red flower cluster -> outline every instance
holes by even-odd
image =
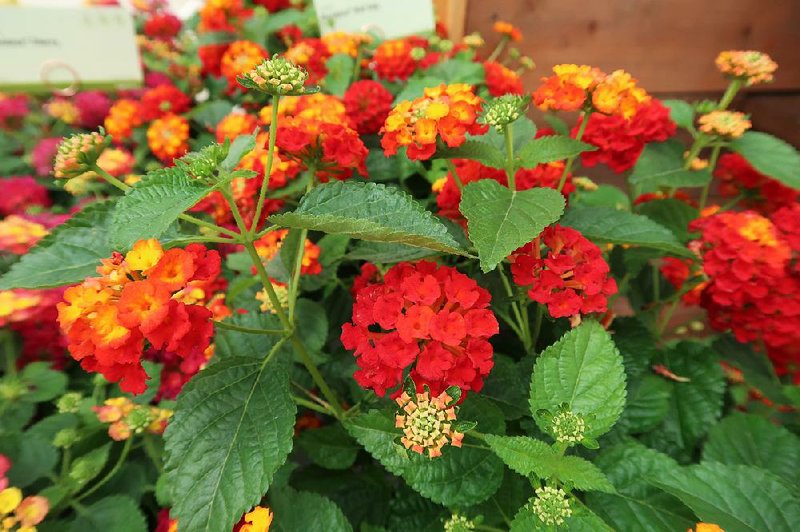
[[[425,48],[427,43],[424,39],[417,37],[410,37],[405,39],[387,40],[378,45],[374,53],[371,67],[379,78],[389,81],[400,81],[408,79],[417,69],[421,58],[415,59],[412,51],[416,48]]]
[[[64,366],[66,350],[66,341],[57,325],[57,313],[56,306],[63,298],[63,288],[40,290],[27,290],[21,289],[5,291],[0,291],[0,326],[8,326],[19,334],[22,340],[22,352],[16,363],[21,367],[38,360],[49,361],[58,369]]]
[[[675,135],[676,125],[670,118],[670,111],[658,100],[653,98],[639,106],[632,117],[628,120],[618,115],[605,115],[598,113],[592,113],[581,140],[597,147],[597,151],[588,151],[581,154],[583,164],[590,167],[599,163],[606,164],[616,172],[621,173],[633,167],[646,144],[652,142],[662,142]],[[580,118],[572,132],[572,137],[576,135],[583,118]]]
[[[453,268],[423,261],[415,264],[401,262],[388,270],[382,282],[365,284],[356,294],[353,310],[353,322],[343,325],[341,339],[345,349],[354,349],[359,368],[353,376],[362,387],[372,389],[381,396],[401,383],[404,370],[410,369],[410,374],[419,390],[426,384],[436,396],[453,384],[465,390],[480,391],[484,379],[493,366],[493,350],[488,338],[498,333],[499,327],[494,315],[488,307],[491,297],[488,291],[478,286],[475,281]]]
[[[99,90],[82,91],[75,95],[72,100],[75,107],[78,111],[78,125],[87,129],[94,129],[102,124],[112,104],[111,100],[106,92]]]
[[[505,94],[524,94],[524,88],[520,77],[517,73],[497,62],[493,61],[487,61],[483,63],[485,71],[486,84],[490,94],[496,98]]]
[[[331,54],[328,48],[320,38],[304,38],[299,40],[294,44],[285,52],[284,56],[296,65],[305,69],[309,75],[307,83],[314,84],[320,83],[323,78],[328,74],[326,63]]]
[[[371,80],[361,80],[355,82],[348,88],[343,97],[343,101],[349,117],[355,129],[361,134],[374,134],[378,133],[391,109],[394,97],[381,83]]]
[[[344,124],[322,122],[317,124],[310,124],[308,120],[299,117],[285,118],[279,124],[277,134],[276,145],[286,154],[301,161],[305,166],[314,168],[318,177],[324,181],[331,177],[342,180],[351,177],[353,170],[357,170],[362,176],[367,176],[366,161],[368,151],[357,132]]]
[[[116,252],[97,269],[100,277],[88,278],[81,284],[67,289],[64,294],[65,302],[58,304],[59,322],[69,341],[69,351],[85,370],[100,372],[111,382],[119,382],[123,392],[143,393],[147,376],[140,363],[145,339],[156,349],[165,349],[185,358],[198,351],[203,352],[208,346],[213,330],[209,319],[213,313],[195,299],[194,289],[211,284],[220,273],[220,255],[198,244],[193,244],[184,249],[163,250],[156,239],[138,241],[126,256]]]
[[[795,371],[795,377],[800,377],[800,353],[796,350],[800,342],[800,300],[796,297],[800,289],[800,272],[795,264],[800,248],[800,206],[795,204],[775,212],[775,222],[753,211],[737,212],[725,212],[693,222],[689,229],[703,232],[700,240],[694,243],[702,254],[703,270],[710,280],[702,295],[701,304],[707,309],[711,326],[718,330],[731,330],[740,342],[763,342],[781,372]]]
[[[142,96],[140,102],[141,115],[144,121],[151,121],[162,117],[169,114],[181,114],[189,110],[192,104],[192,100],[178,88],[173,85],[167,84],[163,84],[147,90]]]
[[[760,173],[749,164],[745,158],[736,153],[727,153],[720,157],[713,176],[720,180],[718,190],[723,197],[735,197],[741,194],[746,195],[743,204],[749,208],[764,213],[771,213],[783,206],[792,204],[800,200],[800,193],[796,190],[786,186],[778,181]]]
[[[582,315],[607,311],[608,297],[617,291],[616,281],[609,275],[610,269],[603,257],[599,247],[571,228],[554,225],[545,229],[541,235],[509,256],[514,282],[522,286],[529,286],[528,295],[533,300],[547,306],[551,317],[578,317]]]
[[[143,29],[146,36],[153,38],[167,40],[171,39],[177,35],[181,29],[182,24],[180,19],[171,13],[161,12],[152,15],[145,23]]]
[[[14,176],[3,178],[0,182],[2,184],[4,193],[0,198],[0,215],[5,216],[13,214],[23,214],[31,207],[49,207],[51,203],[47,190],[44,186],[39,184],[32,176]]]

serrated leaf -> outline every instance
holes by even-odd
[[[451,513],[440,505],[434,503],[420,496],[404,485],[397,490],[396,496],[390,501],[390,511],[387,521],[387,529],[392,532],[406,532],[410,531],[421,532],[441,532],[443,522]]]
[[[626,406],[619,424],[629,433],[642,433],[653,429],[663,422],[669,411],[672,388],[666,380],[655,375],[647,375],[630,385]]]
[[[83,508],[69,528],[69,532],[85,532],[89,530],[105,530],[117,532],[146,532],[147,528],[145,517],[137,505],[130,497],[119,495],[107,497]]]
[[[214,340],[215,344],[215,356],[213,360],[234,357],[248,357],[257,360],[263,359],[278,340],[278,336],[248,333],[217,327]],[[282,325],[279,319],[273,314],[258,312],[249,312],[245,314],[233,314],[224,321],[233,325],[255,329],[281,329]]]
[[[270,506],[275,515],[272,527],[277,531],[294,532],[303,531],[352,532],[352,527],[338,506],[327,498],[315,493],[294,491],[292,488],[286,487],[270,495]]]
[[[373,149],[369,151],[366,160],[366,167],[369,180],[373,182],[398,181],[402,181],[406,178],[417,173],[420,173],[425,169],[419,161],[412,161],[405,156],[405,149],[399,150],[397,154],[387,157],[381,149]]]
[[[739,413],[734,413],[710,428],[708,439],[703,449],[703,461],[712,461],[727,464],[736,464],[756,466],[784,478],[787,482],[798,485],[798,477],[797,473],[800,468],[800,438],[785,428],[774,424],[767,419],[759,416]]]
[[[576,489],[583,491],[599,491],[607,493],[613,493],[615,489],[603,472],[595,465],[581,457],[569,455],[570,456],[558,456],[554,462],[554,473],[560,481],[570,484]]]
[[[664,471],[650,480],[653,484],[676,496],[692,509],[703,522],[713,523],[730,532],[750,531],[791,532],[795,530],[800,522],[800,500],[789,486],[778,477],[764,470],[750,466],[705,463],[695,466]]]
[[[244,357],[230,357],[206,368],[186,385],[179,396],[176,411],[165,432],[166,448],[165,470],[169,478],[174,501],[173,514],[188,530],[199,530],[227,532],[245,511],[249,511],[261,498],[268,488],[275,472],[283,464],[291,449],[296,409],[289,390],[289,378],[282,366]]]
[[[622,531],[638,532],[643,530],[663,532],[673,532],[677,530],[686,530],[694,526],[694,516],[678,499],[654,487],[647,482],[647,477],[657,477],[664,472],[678,468],[678,464],[669,457],[637,443],[627,443],[605,449],[595,460],[595,464],[601,468],[615,487],[618,493],[610,494],[591,492],[586,495],[586,504],[616,529]]]
[[[509,468],[518,473],[525,476],[535,473],[540,478],[545,478],[552,474],[551,463],[555,455],[550,445],[542,441],[525,436],[499,436],[490,434],[485,436],[487,442],[492,450]]]
[[[732,141],[730,148],[744,157],[758,171],[794,189],[800,189],[800,153],[788,143],[767,133],[748,131],[741,137]]]
[[[438,79],[438,82],[433,86],[437,86],[443,82],[447,84],[462,83],[473,85],[484,83],[485,79],[484,67],[481,63],[472,61],[466,59],[454,58],[442,62],[435,65],[428,69],[426,73]]]
[[[460,210],[467,219],[468,223],[469,236],[478,251],[482,271],[487,272],[493,269],[512,252],[537,237],[545,227],[557,221],[563,212],[565,201],[563,195],[554,189],[546,188],[535,188],[522,191],[512,190],[491,179],[483,179],[465,186],[460,205]]]
[[[244,156],[254,149],[256,142],[257,131],[249,135],[240,135],[235,138],[230,145],[227,155],[224,160],[220,163],[219,168],[227,172],[232,172],[236,167]]]
[[[300,448],[306,452],[313,462],[322,467],[329,469],[347,469],[354,463],[360,447],[356,443],[340,424],[336,424],[302,432],[297,441]]]
[[[484,383],[481,395],[490,399],[501,409],[507,419],[516,419],[528,413],[526,402],[532,368],[532,363],[531,359],[516,362],[509,357],[495,352],[494,359],[494,367]]]
[[[523,506],[516,514],[510,526],[510,532],[554,531],[565,530],[572,532],[611,532],[612,530],[600,517],[584,507],[576,505],[572,503],[572,513],[569,517],[565,518],[564,523],[558,526],[546,525],[535,513],[529,505]]]
[[[426,257],[430,257],[438,253],[432,250],[400,244],[379,242],[361,241],[354,246],[352,250],[348,253],[347,258],[351,260],[364,260],[369,262],[385,264],[392,264],[405,261],[415,261]]]
[[[6,475],[11,486],[26,488],[41,478],[51,473],[58,461],[59,455],[58,451],[49,440],[29,432],[13,434],[4,433],[0,441],[0,453],[10,459],[11,466]],[[4,413],[4,417],[8,416],[8,409]]]
[[[563,160],[580,154],[587,151],[593,151],[598,149],[594,146],[571,138],[567,136],[553,135],[549,135],[536,139],[532,140],[523,146],[515,155],[515,166],[521,168],[533,168],[540,164],[545,163]]]
[[[571,227],[579,231],[586,237],[594,241],[616,244],[626,244],[661,250],[675,255],[691,257],[692,255],[677,239],[669,229],[644,216],[604,207],[587,207],[568,210],[560,222],[563,225]]]
[[[436,158],[445,159],[466,159],[479,161],[484,165],[489,167],[501,169],[505,167],[505,155],[499,149],[485,141],[480,137],[473,137],[457,147],[449,147],[443,144],[438,147],[435,156]]]
[[[100,259],[109,256],[114,249],[107,243],[107,235],[110,228],[110,213],[114,202],[99,202],[90,204],[63,224],[55,228],[33,248],[11,267],[11,270],[0,279],[0,289],[25,288],[43,288],[61,286],[82,281],[85,277],[94,275]]]
[[[617,318],[612,325],[612,337],[623,358],[625,371],[629,381],[651,372],[651,363],[657,352],[655,334],[637,318]]]
[[[126,195],[119,199],[112,214],[112,222],[109,228],[109,240],[115,248],[129,249],[136,240],[160,237],[180,214],[193,206],[211,191],[210,187],[197,180],[192,179],[183,171],[176,167],[160,169],[150,173],[134,186]]]
[[[541,353],[534,368],[530,394],[531,411],[540,429],[549,433],[552,429],[537,412],[543,410],[555,413],[564,403],[572,412],[583,415],[586,427],[585,437],[596,438],[608,431],[618,419],[625,405],[626,383],[621,356],[608,333],[596,322],[588,321],[566,333],[562,338]]]
[[[695,112],[693,106],[686,101],[674,99],[668,99],[661,102],[663,104],[670,110],[670,118],[676,125],[685,129],[694,130],[694,118]]]
[[[336,234],[345,234],[365,240],[399,243],[461,255],[465,253],[444,225],[410,196],[396,187],[388,187],[382,184],[337,181],[320,185],[304,196],[294,212],[270,216],[272,222],[285,227],[302,228]]]
[[[699,217],[699,213],[697,209],[680,200],[669,198],[667,199],[655,200],[646,202],[639,206],[638,212],[643,215],[669,229],[681,243],[687,243],[690,239],[690,234],[688,228],[689,223]]]
[[[665,142],[647,144],[638,159],[629,178],[630,184],[648,191],[663,187],[679,188],[686,187],[702,187],[711,181],[711,173],[706,169],[696,171],[684,168],[685,162],[683,156],[685,148],[678,140],[669,140]]]
[[[27,392],[20,398],[22,401],[39,402],[48,401],[63,394],[66,389],[68,379],[66,374],[60,371],[53,370],[50,362],[35,362],[27,364],[20,375],[22,383],[27,387]]]

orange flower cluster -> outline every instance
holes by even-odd
[[[308,76],[308,82],[314,84],[321,82],[327,73],[326,61],[330,58],[331,53],[323,41],[317,38],[303,38],[290,47],[284,54],[284,57],[307,72]]]
[[[45,104],[44,108],[48,115],[70,125],[75,124],[79,118],[79,110],[71,101],[64,98],[54,98]]]
[[[41,239],[49,233],[45,225],[30,220],[23,216],[15,215],[11,215],[0,221],[0,251],[5,251],[20,255],[25,253]]]
[[[752,124],[745,114],[738,112],[720,110],[716,110],[701,116],[698,118],[699,130],[707,134],[725,137],[736,138],[741,137],[746,131],[752,127]]]
[[[220,65],[221,73],[228,81],[228,91],[233,92],[240,88],[236,78],[243,73],[252,69],[264,60],[269,58],[268,51],[252,41],[240,40],[230,44],[222,56]]]
[[[274,517],[274,515],[268,507],[255,506],[253,510],[245,514],[242,518],[239,524],[237,524],[238,528],[234,527],[234,530],[238,532],[269,532],[270,527]]]
[[[596,111],[609,115],[617,115],[627,119],[632,117],[640,105],[649,101],[650,97],[644,89],[637,86],[636,81],[626,71],[619,70],[607,75],[597,68],[586,65],[561,64],[553,67],[554,75],[542,79],[543,83],[533,94],[533,101],[542,110],[578,111],[590,105]]]
[[[381,144],[387,156],[394,155],[400,146],[407,146],[407,157],[412,160],[423,160],[431,158],[436,150],[436,141],[439,136],[449,147],[457,147],[465,142],[467,133],[475,135],[486,131],[486,127],[475,122],[482,108],[482,99],[474,94],[472,86],[465,84],[442,85],[425,89],[423,96],[412,101],[402,101],[390,113],[385,122]]]
[[[757,51],[722,51],[716,59],[715,63],[719,71],[729,77],[744,80],[746,85],[750,85],[773,81],[773,75],[779,66],[767,54]]]
[[[140,362],[145,339],[156,349],[164,349],[184,357],[207,348],[213,331],[210,320],[212,312],[195,299],[194,288],[207,286],[215,280],[220,271],[220,255],[198,244],[189,245],[185,250],[177,248],[164,251],[156,239],[138,241],[126,256],[116,252],[96,269],[100,277],[87,278],[82,284],[67,289],[64,294],[64,301],[58,305],[59,322],[69,341],[68,350],[86,371],[102,373],[109,381],[119,382],[123,391],[138,394],[145,390],[147,376]]]
[[[105,400],[103,406],[91,408],[97,415],[98,420],[103,423],[110,423],[108,433],[111,438],[116,441],[126,440],[134,434],[139,434],[145,432],[158,435],[163,434],[168,420],[173,414],[172,410],[164,409],[149,405],[139,405],[126,397],[118,397]]]
[[[371,35],[360,33],[352,33],[337,31],[325,34],[321,38],[322,42],[327,48],[330,55],[341,54],[345,54],[355,58],[357,57],[359,48],[365,44],[371,43]]]
[[[514,42],[518,42],[522,41],[522,33],[518,28],[507,22],[501,21],[496,21],[493,26],[493,30],[498,33]]]
[[[408,79],[416,70],[421,58],[414,55],[414,50],[425,44],[424,39],[412,38],[389,40],[384,41],[376,47],[371,65],[378,78],[390,81],[400,81]]]
[[[257,117],[244,112],[234,111],[222,118],[215,128],[215,133],[217,142],[222,143],[227,139],[232,140],[241,135],[248,135],[252,133],[258,125]]]
[[[485,70],[486,84],[490,94],[496,98],[505,94],[524,94],[524,88],[520,77],[517,73],[498,62],[492,61],[486,61],[483,64]]]
[[[137,101],[123,98],[115,102],[110,109],[104,121],[104,127],[108,134],[112,136],[113,140],[118,143],[124,142],[131,137],[133,129],[143,123],[143,118],[140,105]]]
[[[190,129],[188,120],[182,116],[172,114],[168,114],[153,121],[148,128],[147,133],[147,137],[148,145],[155,156],[166,164],[171,164],[173,160],[185,154],[188,150],[189,129]]]
[[[4,532],[10,531],[17,527],[17,532],[36,532],[36,525],[42,522],[50,509],[48,498],[41,496],[28,496],[23,499],[21,489],[14,487],[9,487],[0,491],[0,529]]]
[[[30,317],[38,312],[41,304],[46,303],[47,293],[43,291],[20,289],[4,290],[0,291],[0,327],[3,327],[10,323],[15,323],[27,320]]]
[[[289,232],[287,229],[279,229],[268,233],[254,242],[257,253],[263,260],[266,263],[272,260],[279,252]],[[304,243],[304,251],[301,263],[301,273],[307,275],[316,275],[322,272],[322,268],[319,262],[319,258],[321,250],[319,246],[307,238]]]
[[[405,391],[395,400],[401,408],[403,413],[396,415],[395,426],[404,430],[400,442],[407,448],[418,454],[426,454],[431,458],[441,456],[443,445],[449,444],[455,447],[461,447],[463,434],[453,429],[453,423],[456,419],[455,407],[450,405],[455,401],[445,392],[431,399],[429,392],[417,393],[414,399]]]

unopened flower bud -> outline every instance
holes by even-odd
[[[59,413],[73,413],[77,412],[82,400],[82,395],[77,392],[68,392],[61,396],[56,403],[56,407]]]
[[[475,529],[475,523],[467,518],[466,516],[458,514],[453,514],[444,524],[444,532],[469,532]]]
[[[538,516],[541,521],[548,525],[560,525],[564,523],[565,518],[571,516],[572,512],[566,492],[559,488],[555,488],[548,486],[535,489],[536,496],[532,503],[533,512]]]
[[[69,179],[83,174],[90,170],[95,163],[107,144],[105,137],[98,132],[76,134],[64,139],[58,147],[54,163],[53,172],[55,177],[61,179]]]
[[[482,120],[483,123],[496,127],[498,131],[503,131],[504,127],[520,118],[526,112],[530,98],[512,94],[506,94],[487,102]]]
[[[589,178],[582,176],[572,177],[572,182],[578,189],[586,191],[594,191],[599,188],[597,184]]]
[[[77,430],[73,428],[65,428],[56,433],[54,437],[52,442],[55,447],[68,448],[72,446],[79,438],[79,434]]]
[[[486,43],[480,34],[476,32],[465,36],[462,41],[464,45],[473,48],[477,48],[481,47]]]
[[[311,89],[304,86],[308,78],[308,72],[287,59],[276,54],[271,59],[265,60],[254,68],[240,76],[238,80],[242,86],[258,90],[273,95],[301,95],[316,92],[316,89]]]
[[[124,420],[132,432],[138,434],[143,433],[148,428],[155,418],[154,414],[149,407],[142,406],[132,410]]]
[[[424,48],[420,47],[416,47],[411,50],[410,55],[413,60],[418,61],[422,60],[425,56],[427,52]]]
[[[745,132],[752,127],[752,124],[745,114],[739,112],[729,111],[713,111],[702,116],[698,120],[699,130],[710,135],[733,138],[741,137]]]
[[[582,441],[585,429],[585,422],[581,415],[568,411],[564,411],[554,416],[552,422],[552,429],[557,442],[562,443],[574,444]]]

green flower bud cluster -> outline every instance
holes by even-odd
[[[572,512],[566,492],[563,489],[546,486],[535,490],[536,495],[532,503],[532,510],[542,522],[548,525],[560,525],[564,523],[565,518],[571,516]]]
[[[109,142],[102,133],[92,132],[83,134],[76,134],[64,139],[58,147],[53,168],[53,175],[60,179],[70,179],[81,175],[91,170],[91,166],[95,163]]]
[[[466,516],[459,514],[453,514],[444,524],[444,532],[467,532],[475,530],[475,523],[467,518]]]
[[[498,131],[502,132],[505,127],[522,117],[526,111],[531,98],[511,94],[507,94],[487,102],[484,114],[482,118],[483,123],[496,127]]]
[[[56,433],[54,437],[52,442],[55,447],[64,448],[69,448],[78,440],[80,436],[78,431],[74,428],[65,428]]]
[[[557,442],[562,443],[574,444],[582,441],[584,436],[585,428],[585,421],[581,415],[568,411],[563,411],[554,416],[552,420],[552,429]]]
[[[254,68],[238,77],[238,81],[242,86],[274,95],[302,95],[317,92],[317,88],[308,88],[304,86],[309,77],[307,71],[287,59],[276,54],[271,59],[265,60]]]
[[[59,413],[76,413],[78,410],[81,402],[83,398],[81,394],[77,392],[68,392],[61,396],[56,403],[56,407]]]
[[[126,416],[125,421],[132,432],[138,434],[143,433],[156,418],[150,407],[138,407],[133,410]]]

